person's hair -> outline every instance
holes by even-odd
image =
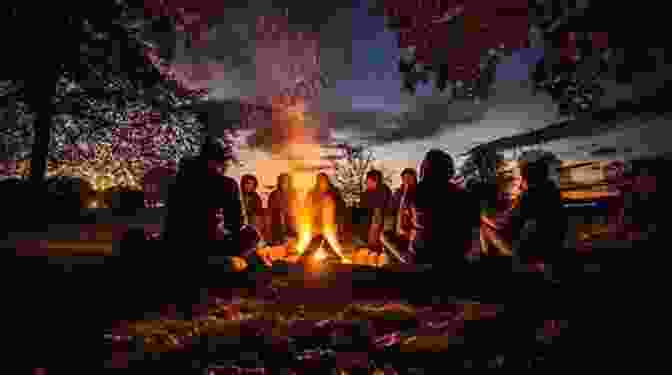
[[[367,172],[366,177],[368,179],[373,179],[378,185],[382,184],[383,180],[382,172],[379,172],[381,171],[375,169],[371,169],[371,170]]]
[[[520,173],[522,178],[529,183],[538,183],[543,182],[549,179],[550,173],[550,169],[547,162],[541,161],[537,161],[535,162],[524,162],[520,164]]]
[[[401,172],[400,176],[403,177],[407,175],[418,178],[417,177],[417,173],[415,169],[411,168],[406,168]]]
[[[338,189],[334,186],[329,177],[326,173],[322,172],[321,172],[317,174],[315,184],[313,188],[314,193],[315,192],[319,191],[319,183],[320,179],[324,179],[327,181],[328,191],[339,194]]]
[[[443,151],[438,149],[433,149],[428,151],[423,161],[422,175],[421,178],[426,179],[426,178],[433,179],[449,179],[453,177],[455,172],[453,159],[450,155]]]
[[[230,161],[234,159],[231,145],[226,142],[211,136],[208,136],[202,146],[201,151],[199,156],[203,159],[208,160],[219,161],[223,162]]]
[[[292,182],[291,175],[287,173],[283,173],[279,175],[277,179],[277,187],[278,189],[281,187],[283,180],[286,180],[288,184],[290,189],[291,189]]]
[[[258,182],[257,178],[254,175],[248,174],[241,176],[241,183],[240,181],[241,186],[241,190],[243,190],[248,181],[252,181],[254,184],[254,189],[256,190],[258,186]]]

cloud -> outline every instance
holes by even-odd
[[[436,96],[415,98],[409,103],[408,111],[400,113],[393,113],[382,111],[354,111],[329,113],[331,128],[335,130],[352,134],[355,140],[376,146],[383,146],[393,143],[421,141],[434,138],[444,133],[477,124],[483,119],[491,104],[487,102],[476,103],[469,101],[450,101],[448,97]]]
[[[543,93],[533,94],[527,82],[516,79],[500,79],[496,83],[491,97],[478,103],[466,100],[452,100],[450,96],[445,94],[413,97],[401,95],[399,106],[400,112],[391,112],[378,105],[379,110],[351,110],[355,105],[350,105],[350,110],[342,110],[345,106],[342,100],[336,107],[328,103],[321,105],[321,109],[328,113],[329,126],[337,132],[351,135],[354,141],[364,142],[377,146],[387,146],[398,143],[432,142],[447,135],[459,133],[464,135],[473,133],[479,143],[489,141],[488,134],[499,137],[545,126],[557,120],[556,105],[549,96]],[[456,148],[456,139],[452,139],[450,147]],[[485,132],[476,128],[489,129]],[[459,136],[463,142],[466,136]],[[329,112],[330,105],[335,108]],[[472,145],[465,145],[461,149]]]
[[[351,74],[352,37],[352,7],[356,6],[356,1],[341,2],[331,5],[317,2],[309,3],[294,1],[284,1],[281,7],[273,2],[258,0],[252,0],[245,4],[226,4],[226,11],[214,20],[212,26],[205,37],[206,41],[196,48],[188,49],[184,47],[186,38],[183,34],[181,40],[178,44],[176,62],[187,75],[199,77],[203,84],[214,91],[215,96],[221,99],[225,99],[256,96],[258,87],[257,76],[257,64],[268,65],[278,63],[258,58],[257,22],[260,16],[283,16],[287,14],[290,23],[288,27],[290,31],[317,32],[321,70],[329,72],[336,79],[343,79]],[[284,8],[290,8],[286,14]]]
[[[267,125],[257,128],[253,134],[248,137],[246,142],[248,147],[276,154],[280,152],[290,143],[327,144],[332,143],[333,139],[329,128],[318,121],[308,120],[304,122],[276,120]]]
[[[282,90],[294,84],[296,76],[289,72],[291,63],[306,63],[307,57],[293,50],[302,46],[291,42],[288,50],[283,50],[280,43],[261,43],[257,38],[257,24],[259,16],[288,16],[290,32],[294,31],[315,32],[318,39],[320,70],[329,73],[328,78],[332,80],[347,79],[352,75],[351,62],[353,32],[352,9],[359,2],[355,1],[339,2],[330,6],[317,2],[309,3],[287,0],[281,5],[290,9],[287,13],[274,2],[252,0],[245,6],[227,5],[227,11],[215,21],[202,47],[191,49],[185,49],[184,38],[178,46],[175,67],[190,80],[210,89],[214,100],[201,110],[212,132],[218,133],[239,124],[243,115],[237,106],[240,101],[261,103],[265,101],[263,97],[280,94]],[[247,138],[247,146],[268,152],[275,152],[278,146],[294,140],[301,130],[313,142],[330,143],[331,139],[327,117],[323,115],[319,122],[312,122],[304,129],[274,122],[263,116],[255,121],[256,131]],[[349,109],[352,103],[349,99],[340,98],[343,105],[347,104]]]

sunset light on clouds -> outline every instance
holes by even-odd
[[[278,174],[287,171],[297,164],[293,158],[304,158],[304,163],[316,169],[329,167],[329,161],[321,158],[328,148],[318,151],[317,145],[328,146],[334,143],[368,144],[372,147],[381,166],[393,172],[394,184],[399,183],[398,173],[405,167],[417,167],[425,152],[431,148],[443,148],[461,161],[460,155],[475,145],[541,128],[566,119],[557,117],[557,106],[548,94],[541,92],[533,93],[529,77],[535,65],[544,55],[544,47],[523,48],[504,58],[497,67],[492,96],[481,102],[454,100],[448,95],[437,93],[431,84],[421,84],[415,97],[401,92],[401,80],[397,64],[400,54],[395,33],[386,29],[384,18],[369,14],[366,1],[361,1],[357,7],[338,9],[318,31],[289,24],[281,10],[255,5],[254,9],[233,9],[210,31],[202,49],[178,55],[177,68],[191,71],[191,79],[209,88],[213,99],[273,103],[281,93],[317,72],[329,77],[329,85],[314,92],[303,102],[305,123],[289,125],[274,114],[274,121],[261,121],[244,133],[247,138],[240,141],[240,155],[245,165],[230,172],[235,178],[246,173],[256,173],[264,186],[274,185]],[[614,134],[579,138],[543,145],[566,160],[582,160],[588,157],[584,146],[616,139],[628,143],[626,149],[642,150],[639,138],[658,140],[660,126],[642,126],[647,135],[625,137]],[[601,99],[605,104],[632,94],[633,90],[622,87]],[[239,57],[230,56],[234,49],[240,53]],[[307,155],[296,156],[298,149]],[[294,155],[288,156],[289,149],[294,149]],[[512,151],[505,151],[506,156],[513,156]]]

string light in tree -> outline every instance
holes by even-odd
[[[54,175],[63,175],[79,177],[89,181],[95,190],[103,191],[113,187],[129,188],[135,190],[140,190],[142,178],[145,173],[145,166],[141,159],[119,159],[115,157],[113,150],[113,145],[108,143],[95,144],[91,152],[93,157],[89,159],[88,150],[79,153],[74,150],[70,154],[71,159],[61,161],[57,167],[50,173]]]

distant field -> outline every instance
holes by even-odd
[[[73,253],[80,254],[91,254],[112,255],[114,243],[122,239],[126,231],[130,228],[144,227],[148,232],[160,232],[166,211],[162,208],[138,210],[136,214],[126,216],[116,215],[109,209],[90,209],[84,210],[80,222],[59,222],[55,219],[44,228],[33,230],[28,228],[21,231],[7,233],[0,243],[0,247],[7,248],[17,247],[25,255],[34,254],[64,255]]]

